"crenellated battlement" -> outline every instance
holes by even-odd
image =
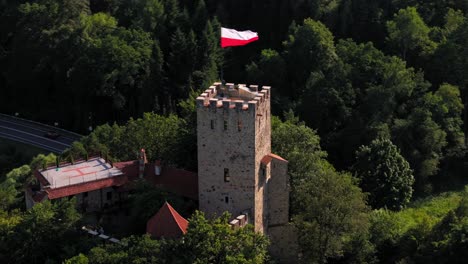
[[[216,81],[215,83],[202,93],[196,100],[198,109],[204,107],[213,109],[222,108],[226,110],[232,109],[248,111],[257,109],[264,101],[270,97],[270,86],[263,86],[262,90],[258,91],[258,85],[253,85],[247,86],[244,84],[240,84],[236,85],[232,83],[227,83],[224,85]]]

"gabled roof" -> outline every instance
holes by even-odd
[[[188,221],[179,214],[169,203],[165,202],[165,203],[160,209],[147,223],[146,232],[152,236],[158,238],[164,237],[165,238],[179,238],[187,232],[188,225]]]

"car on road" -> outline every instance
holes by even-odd
[[[49,131],[43,135],[45,136],[43,137],[47,137],[47,138],[55,140],[60,137],[60,134],[58,132],[54,131]]]

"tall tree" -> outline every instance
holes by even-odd
[[[372,207],[377,209],[383,207],[393,210],[399,210],[409,203],[413,192],[412,186],[414,182],[414,178],[409,164],[401,155],[397,147],[388,139],[375,139],[367,146],[362,146],[356,153],[357,158],[353,170],[358,178],[360,178],[360,185],[365,192],[369,192],[369,203]]]
[[[180,243],[180,252],[185,252],[179,256],[183,263],[259,263],[264,263],[268,258],[267,251],[268,241],[267,237],[254,231],[251,225],[238,229],[232,229],[228,224],[231,215],[226,214],[213,220],[206,219],[203,213],[196,211],[189,220],[189,225],[187,233],[184,237],[184,243]]]
[[[429,54],[433,52],[435,48],[435,43],[430,40],[429,35],[430,30],[421,17],[415,7],[408,7],[405,9],[400,9],[396,15],[395,13],[393,20],[387,22],[388,38],[388,42],[393,46],[397,48],[401,57],[406,60],[409,52],[415,52],[417,55],[421,53]]]
[[[332,168],[328,168],[310,175],[298,187],[298,202],[301,209],[303,210],[294,217],[294,222],[298,229],[298,240],[306,263],[326,263],[328,258],[341,257],[345,246],[352,241],[352,237],[360,233],[365,234],[368,227],[367,215],[368,209],[365,203],[365,196],[360,189],[353,182],[351,175],[337,173]]]

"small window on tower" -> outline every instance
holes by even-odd
[[[228,121],[224,120],[224,130],[227,130],[227,122]]]
[[[240,132],[242,129],[242,122],[240,119],[238,122],[238,131]]]
[[[227,203],[228,205],[229,201],[229,197],[227,195],[225,198],[225,203]]]
[[[214,120],[210,120],[211,122],[210,121],[211,129],[214,129],[215,125],[215,124]]]
[[[107,199],[108,200],[112,200],[112,192],[107,192],[106,196],[108,197],[106,197]]]
[[[226,182],[230,182],[229,168],[228,170],[228,168],[224,168],[224,181]]]

